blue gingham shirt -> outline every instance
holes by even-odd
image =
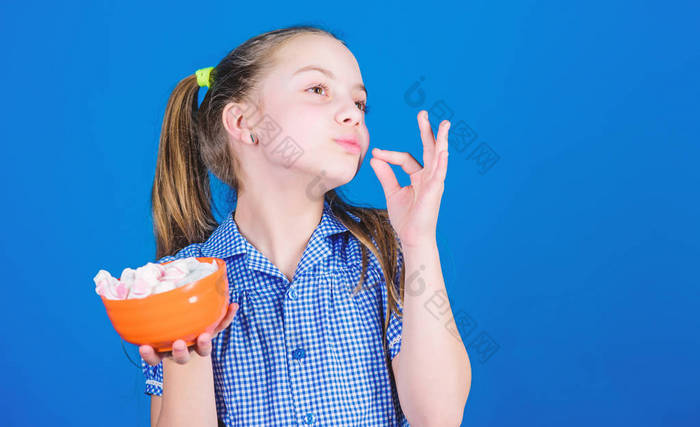
[[[356,295],[351,295],[361,273],[361,244],[333,214],[326,200],[320,222],[314,230],[295,272],[294,280],[290,282],[282,272],[240,234],[231,212],[205,242],[189,244],[172,256],[166,256],[157,261],[161,263],[184,257],[218,257],[226,262],[231,302],[239,303],[239,308],[231,324],[213,339],[212,358],[217,414],[220,425],[233,426],[408,426],[399,403],[396,386],[385,356],[382,337],[387,298],[385,281],[376,257],[368,251],[368,265],[362,290]],[[163,365],[150,366],[141,357],[141,365],[146,380],[145,394],[162,395]],[[391,359],[400,351],[402,321],[391,312],[386,341]],[[403,257],[399,253],[398,264],[403,266]],[[360,219],[350,213],[355,222]]]

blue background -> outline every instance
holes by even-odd
[[[415,114],[441,101],[452,110],[453,127],[461,119],[479,136],[468,149],[452,151],[438,227],[438,241],[452,309],[462,317],[462,336],[469,345],[474,378],[462,425],[480,426],[700,425],[699,284],[699,137],[700,11],[691,2],[591,1],[586,2],[528,1],[336,3],[314,2],[265,5],[259,2],[94,2],[88,3],[3,2],[0,12],[4,101],[2,105],[3,164],[2,265],[6,272],[0,317],[5,344],[0,354],[3,368],[1,410],[4,425],[148,425],[149,402],[140,369],[130,363],[94,289],[93,277],[101,267],[115,274],[155,259],[149,201],[164,106],[176,83],[199,68],[215,65],[229,50],[256,34],[287,25],[309,23],[322,25],[341,34],[358,60],[369,92],[371,146],[404,151],[423,159]],[[352,202],[385,207],[382,191],[367,157],[357,178],[343,189]],[[482,142],[500,157],[486,173],[470,153]],[[419,81],[423,102],[406,102],[406,91]],[[495,350],[485,355],[471,340],[486,336]],[[138,360],[138,348],[128,343],[125,348],[132,360]],[[401,184],[409,183],[401,169],[395,168]]]

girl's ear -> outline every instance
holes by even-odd
[[[241,141],[246,144],[256,144],[255,139],[252,134],[251,129],[248,128],[248,123],[251,117],[246,112],[254,109],[244,104],[234,103],[229,103],[224,108],[222,113],[223,115],[222,119],[227,133],[235,140]]]

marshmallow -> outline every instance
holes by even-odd
[[[106,270],[99,270],[98,274],[93,279],[96,285],[95,292],[107,299],[131,299],[144,298],[151,295],[169,291],[201,279],[218,270],[218,266],[215,261],[208,263],[198,261],[195,256],[175,260],[167,264],[149,263],[134,270],[128,267],[123,270],[120,279],[113,278]]]

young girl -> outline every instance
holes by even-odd
[[[408,153],[374,149],[370,163],[385,193],[387,210],[358,207],[344,202],[334,190],[354,178],[369,148],[369,135],[365,122],[367,95],[357,61],[342,41],[329,32],[313,26],[295,26],[257,35],[230,52],[216,67],[204,68],[180,82],[167,102],[151,199],[159,263],[185,257],[215,257],[225,259],[230,287],[229,312],[212,335],[202,334],[191,349],[177,339],[171,352],[156,354],[151,346],[140,346],[146,393],[151,395],[151,423],[160,426],[231,426],[317,425],[322,426],[456,426],[461,420],[471,381],[470,364],[447,301],[436,242],[436,224],[447,166],[447,121],[441,123],[436,141],[424,110],[417,116],[424,147],[424,168]],[[208,170],[236,191],[236,208],[219,224],[213,219]],[[401,189],[389,164],[399,164],[411,177],[411,185]],[[418,284],[404,293],[405,268]],[[198,107],[199,86],[209,89]]]

